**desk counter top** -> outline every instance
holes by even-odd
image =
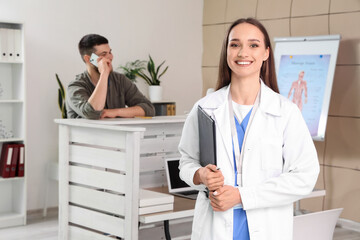
[[[72,124],[76,123],[77,125],[82,124],[89,124],[110,125],[131,125],[152,124],[173,123],[184,123],[186,119],[187,115],[180,115],[176,116],[166,116],[146,117],[124,118],[110,118],[97,120],[83,119],[55,119],[55,122],[61,124]]]

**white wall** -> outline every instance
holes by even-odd
[[[75,76],[85,70],[77,49],[77,43],[83,35],[90,33],[102,34],[108,38],[114,54],[113,64],[114,68],[129,61],[140,59],[147,59],[148,54],[152,55],[157,64],[166,59],[166,64],[170,66],[167,73],[163,77],[163,98],[176,101],[178,115],[190,110],[195,101],[201,97],[202,87],[201,65],[202,49],[202,22],[203,0],[184,0],[178,1],[156,0],[100,0],[65,0],[61,1],[49,0],[0,0],[0,21],[7,22],[23,22],[25,26],[26,79],[27,83],[26,96],[27,120],[26,126],[27,142],[28,209],[38,209],[43,207],[44,202],[45,184],[47,180],[44,176],[46,163],[50,161],[56,161],[58,153],[58,138],[57,127],[52,120],[61,116],[57,104],[57,84],[55,80],[55,73],[59,74],[60,78],[66,86]],[[57,206],[57,187],[52,183],[50,206]],[[147,96],[146,85],[142,84],[141,88]]]

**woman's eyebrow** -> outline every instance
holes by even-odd
[[[260,42],[260,40],[256,39],[248,39],[249,42],[255,42],[253,41]],[[230,39],[229,41],[241,41],[237,38],[232,38],[234,39]]]

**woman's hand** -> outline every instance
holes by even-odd
[[[204,184],[210,191],[214,191],[223,186],[224,184],[224,178],[221,171],[214,165],[210,164],[209,164],[205,167],[203,167],[197,170],[194,176],[194,184],[198,185],[199,184]]]
[[[211,205],[214,211],[225,211],[231,208],[240,203],[242,203],[240,194],[239,190],[235,187],[228,185],[226,185],[222,187],[213,192],[210,192],[209,196],[210,202],[211,200]]]

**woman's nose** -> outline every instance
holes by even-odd
[[[246,54],[246,50],[242,47],[240,48],[239,49],[237,56],[240,57],[245,57],[247,53]]]

